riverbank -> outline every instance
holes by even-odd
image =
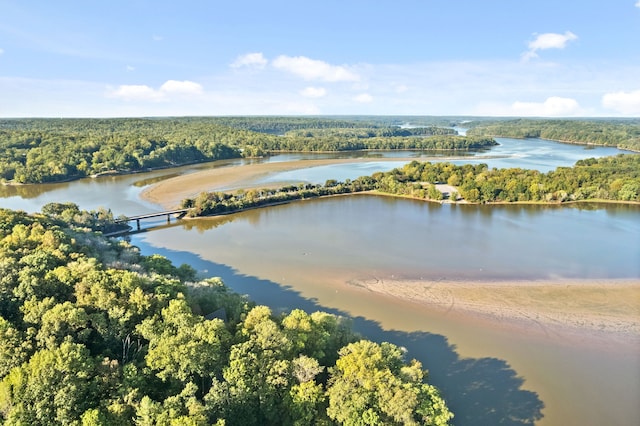
[[[526,334],[540,338],[557,340],[565,344],[582,344],[604,346],[614,344],[618,350],[621,344],[636,352],[640,352],[640,280],[561,280],[492,282],[470,281],[436,281],[371,278],[351,280],[346,285],[419,305],[443,315],[457,316],[475,322],[482,322],[489,326]]]

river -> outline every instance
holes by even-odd
[[[532,424],[629,425],[640,419],[640,349],[614,343],[591,347],[559,335],[518,333],[453,315],[443,315],[417,305],[343,284],[367,279],[495,280],[526,279],[640,279],[640,207],[619,205],[571,207],[438,205],[407,200],[362,196],[306,201],[224,217],[176,223],[130,237],[144,254],[161,253],[177,263],[189,263],[205,276],[221,276],[228,285],[277,311],[300,307],[310,311],[325,310],[352,317],[356,329],[372,339],[392,342],[407,348],[409,356],[418,358],[430,372],[430,380],[442,389],[454,413],[456,425],[528,425]],[[138,198],[141,191],[156,181],[204,169],[244,164],[250,160],[235,160],[134,175],[106,177],[59,184],[0,188],[3,207],[35,211],[50,201],[73,201],[88,210],[107,205],[116,214],[133,214],[154,211],[159,208]],[[457,162],[486,162],[492,167],[524,167],[544,171],[573,164],[578,159],[620,153],[613,148],[593,148],[535,140],[499,139],[500,146]],[[269,176],[265,180],[324,182],[327,178],[348,179],[402,165],[393,159],[410,153],[348,154],[373,156],[377,161],[355,165],[326,166]],[[311,154],[275,156],[263,162],[319,157]]]

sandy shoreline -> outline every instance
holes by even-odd
[[[640,353],[640,280],[582,280],[514,281],[504,282],[392,280],[373,277],[369,279],[351,280],[347,284],[364,290],[418,304],[444,315],[454,315],[466,317],[474,321],[481,321],[493,326],[545,337],[589,341],[593,343],[618,343],[630,346]]]
[[[559,280],[537,281],[487,282],[461,281],[457,282],[385,279],[373,278],[351,280],[346,284],[352,287],[417,304],[446,315],[464,316],[474,321],[484,321],[489,326],[506,328],[548,337],[556,334],[563,337],[572,336],[582,340],[586,338],[592,341],[610,341],[614,339],[622,343],[634,345],[640,353],[640,280]],[[215,168],[172,178],[156,183],[142,192],[142,198],[167,208],[175,207],[185,198],[198,196],[199,192],[270,186],[258,182],[263,178],[274,173],[340,163],[371,162],[381,159],[332,159],[279,162]],[[410,161],[416,158],[397,158],[384,161]],[[281,186],[276,182],[272,186]]]
[[[215,191],[252,188],[258,187],[263,188],[282,186],[278,183],[265,184],[258,181],[270,174],[313,167],[344,163],[355,163],[387,161],[405,162],[414,160],[425,161],[436,159],[442,160],[447,158],[439,157],[432,158],[370,158],[303,160],[254,164],[241,166],[221,167],[175,177],[157,183],[142,191],[141,198],[167,208],[176,207],[184,198],[193,198],[203,191]]]

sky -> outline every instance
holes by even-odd
[[[124,117],[264,115],[437,115],[575,117],[640,117],[640,0],[315,0],[151,1],[0,0],[0,117]]]

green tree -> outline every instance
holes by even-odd
[[[100,389],[95,377],[96,373],[96,363],[84,346],[65,341],[60,347],[38,351],[22,366],[13,368],[0,384],[0,411],[7,425],[36,424],[71,424],[77,421],[83,413],[97,403]]]
[[[22,331],[15,327],[8,321],[0,316],[0,378],[4,378],[12,368],[20,366],[23,362],[27,360],[31,352],[32,346],[31,342]]]
[[[168,307],[162,309],[161,318],[152,318],[145,320],[139,325],[138,330],[149,343],[149,348],[145,359],[148,366],[164,381],[178,381],[184,383],[191,381],[195,381],[201,384],[201,392],[206,393],[205,387],[211,378],[221,373],[226,351],[231,337],[225,327],[224,323],[220,319],[207,320],[193,313],[184,299],[170,300]]]
[[[334,420],[344,425],[386,425],[395,424],[416,425],[420,424],[435,425],[446,425],[452,416],[437,393],[432,392],[432,388],[423,382],[423,373],[420,363],[414,360],[408,365],[404,364],[401,349],[389,343],[378,344],[363,340],[344,347],[340,352],[340,357],[332,370],[328,390],[329,406],[326,413]]]

